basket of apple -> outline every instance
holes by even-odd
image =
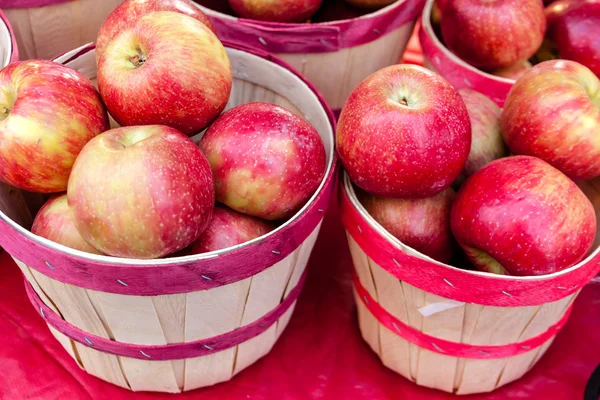
[[[417,19],[425,4],[424,0],[206,0],[195,0],[210,19],[220,37],[224,39],[270,52],[285,60],[301,72],[318,88],[334,111],[339,112],[354,87],[370,74],[384,67],[397,63],[403,54]]]
[[[597,233],[597,220],[600,210],[600,152],[597,141],[600,124],[600,80],[589,69],[573,61],[553,60],[537,64],[522,76],[511,89],[503,111],[487,96],[470,89],[456,89],[436,73],[418,66],[400,65],[380,70],[358,85],[341,112],[336,137],[338,154],[346,171],[340,189],[340,206],[354,265],[354,288],[359,325],[364,339],[386,366],[419,385],[459,394],[489,392],[522,376],[541,358],[566,322],[576,295],[600,270],[600,237]]]
[[[515,81],[535,64],[552,59],[567,59],[581,63],[600,76],[600,0],[516,0],[496,2],[486,2],[479,0],[429,0],[422,15],[419,37],[428,68],[435,70],[457,88],[470,88],[485,94],[501,106]]]
[[[0,195],[0,244],[11,254],[25,275],[28,297],[60,343],[82,369],[106,381],[136,391],[179,392],[227,381],[270,351],[288,323],[306,275],[306,266],[332,192],[335,164],[333,115],[313,86],[284,62],[265,53],[222,43],[201,20],[180,12],[144,10],[148,2],[127,1],[128,10],[108,19],[97,40],[102,46],[85,45],[50,61],[35,60],[13,63],[0,71],[0,103],[7,111],[0,122],[0,176],[11,188]],[[48,199],[40,210],[29,199],[33,192]],[[11,216],[24,214],[36,215],[31,226]]]

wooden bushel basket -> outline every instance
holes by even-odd
[[[0,6],[13,26],[22,59],[40,58],[49,59],[85,44],[95,41],[101,25],[108,16],[124,0],[1,0]]]
[[[463,88],[469,88],[484,94],[493,100],[501,107],[503,106],[509,91],[515,83],[514,79],[505,78],[493,75],[480,70],[470,65],[462,60],[443,45],[433,28],[431,20],[432,8],[436,0],[427,0],[421,19],[421,25],[419,31],[419,38],[424,57],[424,62],[426,67],[438,73],[458,89]]]
[[[399,0],[394,3],[377,11],[357,18],[330,22],[306,24],[286,23],[272,23],[238,18],[216,11],[204,6],[199,6],[209,17],[221,39],[265,50],[276,55],[293,66],[318,88],[332,109],[339,111],[354,88],[369,75],[385,67],[399,62],[412,33],[415,22],[424,5],[425,0]]]
[[[182,392],[228,380],[269,352],[289,321],[304,279],[306,266],[320,227],[334,185],[334,116],[313,87],[280,60],[253,50],[243,50],[231,45],[226,47],[232,63],[234,83],[228,108],[251,101],[262,101],[278,104],[304,117],[319,131],[325,145],[328,163],[326,174],[317,192],[294,217],[269,234],[233,248],[200,255],[157,260],[137,260],[98,256],[73,250],[32,234],[15,219],[26,211],[18,190],[14,189],[0,197],[0,243],[13,257],[25,275],[29,298],[54,335],[83,370],[102,379],[135,391]],[[88,45],[61,56],[57,61],[77,69],[94,80],[96,72],[94,45]]]
[[[403,244],[383,229],[367,212],[358,201],[349,178],[345,176],[341,184],[340,197],[341,215],[347,234],[355,271],[354,285],[359,325],[363,338],[379,357],[384,365],[419,385],[459,394],[467,394],[489,392],[521,377],[537,363],[567,320],[574,300],[581,288],[600,271],[600,235],[596,237],[593,253],[580,263],[564,271],[546,276],[526,277],[501,276],[461,269],[437,262]],[[600,215],[600,179],[580,184]]]

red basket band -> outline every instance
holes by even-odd
[[[357,295],[373,316],[388,329],[404,339],[420,347],[437,353],[455,357],[474,359],[499,359],[519,355],[533,350],[541,346],[554,337],[567,322],[572,310],[572,305],[560,320],[543,333],[530,339],[521,342],[504,345],[490,346],[474,345],[449,341],[428,335],[404,323],[384,309],[369,293],[364,287],[355,273],[353,275],[354,285]]]
[[[118,342],[88,333],[71,324],[64,320],[45,304],[39,297],[29,282],[25,279],[26,292],[31,302],[48,324],[69,338],[81,344],[99,351],[115,355],[146,360],[171,360],[191,358],[208,355],[231,348],[257,336],[269,329],[296,301],[301,291],[306,278],[307,271],[305,270],[297,285],[277,307],[255,322],[244,326],[227,333],[210,338],[190,342],[162,345],[141,345]]]
[[[489,274],[475,273],[446,265],[424,260],[406,253],[379,232],[363,217],[351,202],[344,188],[340,192],[340,205],[342,221],[348,233],[369,258],[395,277],[420,289],[436,295],[458,301],[489,306],[509,307],[539,305],[562,299],[579,290],[595,276],[600,269],[600,254],[584,265],[569,272],[527,279]]]

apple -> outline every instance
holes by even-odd
[[[486,96],[471,89],[464,88],[458,90],[459,93],[466,106],[470,119],[472,134],[472,139],[470,152],[461,174],[458,179],[458,183],[462,183],[463,181],[485,165],[494,160],[508,155],[508,150],[503,140],[500,123],[502,110],[496,103]]]
[[[419,66],[406,64],[390,66],[375,72],[356,87],[342,109],[337,130],[337,146],[339,156],[351,180],[359,187],[369,192],[383,197],[424,198],[433,196],[448,187],[459,175],[468,157],[471,144],[471,129],[467,110],[458,92],[440,76]]]
[[[117,128],[96,137],[85,146],[76,161],[69,181],[67,195],[75,226],[86,241],[103,253],[113,256],[144,259],[158,258],[185,248],[199,237],[208,224],[214,205],[214,183],[208,162],[194,142],[175,129],[165,126],[154,125]]]
[[[467,180],[458,193],[451,212],[451,228],[455,237],[475,266],[480,270],[500,274],[524,276],[550,274],[567,268],[581,261],[591,249],[596,233],[596,215],[591,202],[573,181],[549,164],[537,158],[528,156],[513,156],[494,161],[481,169]]]
[[[100,252],[85,241],[75,226],[72,217],[70,213],[66,194],[62,194],[53,197],[47,201],[37,214],[35,218],[31,229],[32,233],[68,247],[85,252],[96,254],[101,254]]]
[[[362,191],[357,191],[358,198],[371,216],[386,230],[404,244],[440,262],[447,263],[452,259],[455,248],[455,243],[450,230],[450,212],[455,193],[450,187],[432,197],[423,199],[401,199],[375,196]]]
[[[530,69],[532,68],[532,64],[528,61],[524,60],[512,66],[502,69],[494,71],[493,74],[497,76],[510,79],[517,80],[522,76]]]
[[[380,8],[389,5],[397,1],[398,0],[344,0],[348,3],[355,7],[360,8],[369,8],[367,9]]]
[[[211,30],[216,33],[209,19],[194,3],[189,0],[126,0],[111,13],[100,28],[96,43],[96,59],[99,60],[100,56],[103,52],[107,44],[120,32],[127,29],[137,22],[141,17],[149,13],[157,11],[170,11],[182,13],[190,16],[198,20],[207,26]]]
[[[276,227],[270,222],[264,221],[257,218],[239,213],[222,205],[217,204],[214,209],[209,225],[206,229],[200,236],[188,249],[188,254],[199,254],[224,249],[238,245],[267,234]]]
[[[111,115],[121,126],[158,124],[170,126],[190,136],[202,131],[226,106],[232,88],[232,72],[230,62],[224,47],[211,30],[198,20],[187,15],[173,12],[153,12],[143,16],[108,42],[98,61],[98,85],[100,93]]]
[[[600,175],[600,143],[598,139],[600,130],[600,79],[587,68],[573,61],[563,60],[552,60],[538,64],[517,81],[507,96],[501,120],[503,136],[511,151],[515,154],[536,156],[551,164],[573,179],[590,179]]]
[[[463,60],[476,67],[491,71],[511,66],[521,61],[528,60],[537,50],[543,41],[546,29],[546,20],[542,0],[448,0],[444,6],[441,28],[443,38],[447,47]]]
[[[32,192],[51,193],[65,191],[72,166],[77,156],[86,143],[109,127],[108,117],[100,98],[91,81],[75,70],[53,62],[38,60],[11,63],[0,71],[0,180],[13,186]]]
[[[321,138],[313,126],[300,117],[281,107],[271,104],[256,102],[238,106],[224,113],[208,129],[199,144],[208,159],[215,177],[216,197],[218,201],[239,212],[269,220],[277,220],[289,217],[299,210],[315,192],[323,179],[326,167],[326,152]]]
[[[235,13],[242,17],[250,19],[277,22],[306,22],[321,6],[322,0],[228,0],[229,4]]]
[[[557,48],[560,58],[572,60],[585,65],[600,78],[600,0],[558,0],[550,5],[546,10],[548,21],[548,36]]]

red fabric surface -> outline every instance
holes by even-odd
[[[0,400],[40,399],[49,400],[109,399],[113,400],[186,399],[275,399],[280,400],[311,399],[408,399],[413,400],[456,399],[443,393],[418,387],[385,368],[362,340],[358,331],[351,289],[351,270],[350,257],[336,207],[331,205],[310,263],[308,280],[289,326],[270,354],[228,382],[214,387],[177,395],[139,393],[135,394],[103,382],[82,372],[51,335],[42,320],[27,300],[20,272],[5,252],[0,257]],[[467,400],[518,398],[536,400],[582,399],[586,382],[600,359],[600,283],[586,286],[575,304],[572,317],[553,345],[535,368],[521,380],[489,395],[469,396]]]

